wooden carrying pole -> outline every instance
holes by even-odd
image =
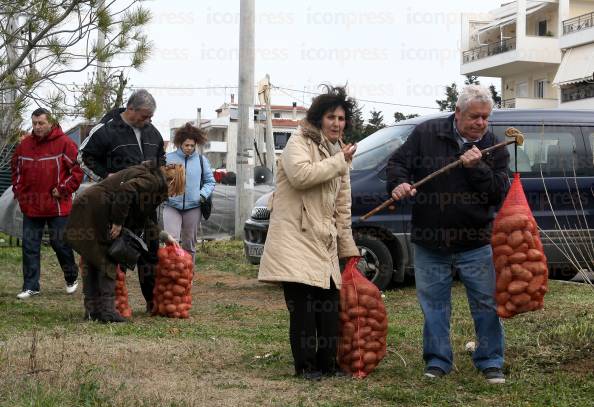
[[[520,131],[510,126],[505,132],[506,136],[513,137],[513,140],[505,141],[484,149],[480,151],[483,155],[488,152],[514,143],[521,145],[523,144],[523,136]],[[416,189],[430,180],[441,174],[445,173],[451,169],[456,167],[462,163],[461,158],[432,173],[412,185],[411,184],[411,189]],[[395,199],[391,197],[391,198],[359,218],[364,221],[394,203]]]

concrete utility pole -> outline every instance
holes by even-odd
[[[270,76],[267,74],[263,80],[259,82],[258,93],[260,104],[264,104],[266,108],[266,164],[268,169],[270,169],[273,175],[273,182],[276,175],[276,164],[275,147],[272,123],[271,101],[270,92],[271,88],[270,81]]]
[[[254,37],[255,27],[255,0],[241,0],[240,7],[239,64],[239,121],[237,145],[237,161],[235,216],[235,238],[242,238],[244,225],[249,216],[253,203],[254,182],[253,169],[254,162],[251,142],[254,138],[254,108],[253,104],[254,96],[255,41]]]

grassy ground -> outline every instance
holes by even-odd
[[[508,385],[490,387],[474,369],[463,345],[473,338],[473,328],[463,289],[457,285],[454,289],[454,309],[452,319],[452,338],[456,363],[454,372],[439,382],[428,382],[422,378],[421,344],[422,319],[412,286],[387,292],[385,300],[390,320],[387,356],[374,373],[365,380],[334,378],[312,383],[294,378],[287,331],[288,321],[281,291],[276,287],[256,282],[257,267],[246,265],[240,242],[216,242],[202,246],[197,266],[198,276],[193,288],[194,304],[189,321],[146,316],[136,276],[129,274],[129,287],[134,314],[132,323],[108,325],[82,321],[82,295],[66,296],[61,275],[52,250],[43,251],[42,295],[21,303],[14,297],[21,287],[20,248],[0,248],[0,406],[235,406],[264,405],[287,406],[419,406],[442,405],[479,406],[591,406],[594,392],[594,296],[591,287],[552,282],[544,310],[505,321]]]

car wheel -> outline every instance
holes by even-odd
[[[359,270],[363,273],[365,277],[377,286],[381,290],[385,290],[391,282],[393,273],[393,263],[391,254],[387,246],[379,239],[369,236],[363,235],[356,239],[356,244],[360,251],[362,259],[359,264]]]

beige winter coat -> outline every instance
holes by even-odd
[[[323,288],[330,288],[330,277],[334,280],[335,285],[340,288],[341,278],[338,258],[358,256],[359,252],[352,237],[351,222],[351,195],[348,163],[344,160],[344,154],[339,152],[332,156],[322,142],[322,133],[304,120],[298,130],[290,138],[279,160],[277,174],[276,189],[268,204],[271,211],[270,223],[258,274],[259,281],[270,282],[296,282]]]

